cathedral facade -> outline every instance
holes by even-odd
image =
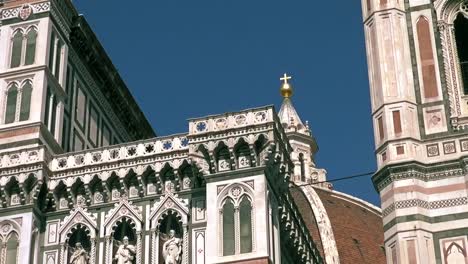
[[[467,69],[468,41],[468,2],[460,0],[363,0],[362,4],[367,50],[373,119],[378,167],[373,182],[381,197],[387,263],[435,263],[439,264],[468,263],[468,173],[467,169],[468,137],[468,73]]]
[[[285,263],[385,263],[381,210],[366,202],[334,190],[326,181],[326,170],[317,167],[315,161],[318,145],[307,122],[303,123],[292,103],[293,92],[290,77],[285,74],[281,79],[282,106],[278,113],[273,106],[268,106],[190,119],[185,133],[157,137],[87,22],[77,11],[70,0],[0,0],[0,264],[138,264]]]

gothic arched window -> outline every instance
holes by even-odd
[[[22,87],[21,94],[20,114],[19,121],[24,121],[29,119],[30,113],[31,98],[32,92],[32,86],[31,81],[27,81]]]
[[[235,214],[234,205],[232,200],[228,198],[225,202],[223,206],[222,212],[223,226],[222,224],[223,232],[222,231],[223,238],[223,256],[235,255]]]
[[[239,212],[240,220],[240,253],[247,253],[252,252],[252,206],[250,201],[247,196],[244,196],[241,201],[240,206]]]
[[[457,48],[458,57],[461,71],[462,79],[463,93],[468,96],[468,19],[465,18],[463,14],[459,13],[454,23],[455,31],[455,36]]]
[[[10,67],[13,68],[18,67],[22,65],[30,65],[34,64],[35,60],[36,51],[37,33],[37,29],[31,26],[25,35],[22,29],[18,29],[14,34],[12,38],[11,51],[11,58]]]
[[[15,121],[16,113],[16,109],[18,93],[18,88],[15,82],[9,88],[7,92],[7,97],[5,113],[5,124],[13,123]]]
[[[19,245],[18,236],[17,237],[16,233],[11,233],[9,238],[6,243],[6,259],[5,263],[8,264],[15,264],[17,263],[18,251],[18,243]]]
[[[253,192],[249,187],[242,185],[235,184],[233,187],[229,187],[219,196],[219,201],[222,201],[220,205],[220,237],[222,246],[220,249],[221,256],[228,256],[249,253],[254,251],[254,208],[252,202]]]
[[[18,67],[21,65],[21,61],[23,44],[23,33],[21,30],[17,30],[13,36],[12,40],[11,59],[10,67],[13,68]]]
[[[37,32],[35,28],[31,28],[26,35],[26,48],[25,61],[25,65],[30,65],[34,63],[35,62],[36,46]]]

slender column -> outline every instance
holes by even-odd
[[[142,246],[141,231],[137,232],[137,246],[136,244],[137,249],[135,250],[137,250],[136,257],[136,262],[137,264],[141,264],[141,250],[142,252],[141,248]]]
[[[91,241],[91,247],[90,258],[90,262],[91,264],[95,264],[96,263],[95,258],[96,260],[96,238],[92,238]]]
[[[237,255],[240,251],[240,216],[239,207],[237,206],[235,206],[234,211],[234,215],[235,219],[234,223],[235,235],[235,252]]]
[[[183,241],[182,262],[183,264],[187,264],[189,263],[188,260],[189,255],[188,252],[188,236],[189,238],[188,232],[188,228],[187,224],[184,224],[183,227]]]
[[[110,264],[112,260],[112,252],[111,237],[107,236],[106,238],[106,242],[105,251],[106,252],[105,259],[105,264]]]
[[[13,122],[18,122],[20,119],[21,106],[22,96],[23,87],[19,87],[17,88],[18,92],[16,102],[15,116],[14,120],[16,120]]]
[[[152,263],[158,263],[159,261],[159,231],[157,231],[154,233],[156,234],[155,239],[154,258],[153,256],[154,262]]]
[[[2,243],[1,242],[0,253],[0,264],[2,264],[6,263],[6,241]]]
[[[66,247],[65,243],[63,243],[61,244],[60,259],[60,264],[65,264],[66,251]]]
[[[156,253],[158,250],[157,244],[156,241],[157,237],[156,232],[155,230],[151,230],[152,236],[151,234],[151,238],[152,248],[150,249],[151,251],[151,263],[156,263]]]

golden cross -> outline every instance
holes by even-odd
[[[288,79],[289,81],[292,77],[291,76],[287,76],[287,75],[285,72],[282,78],[279,79],[285,82],[284,83],[284,84],[288,84]]]

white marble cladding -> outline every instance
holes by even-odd
[[[111,162],[138,158],[179,151],[188,151],[188,140],[185,134],[181,134],[179,135],[164,137],[160,137],[142,141],[121,145],[112,146],[100,149],[90,150],[85,152],[71,153],[59,156],[53,159],[50,164],[50,169],[53,171],[61,171],[73,168],[85,167],[91,165],[105,164]]]
[[[0,153],[0,168],[14,167],[20,165],[24,165],[31,164],[43,161],[46,161],[46,155],[44,147],[34,147],[36,148],[24,149],[20,150],[20,151]]]
[[[468,156],[468,137],[458,137],[456,138],[439,139],[435,140],[422,142],[410,139],[400,140],[402,141],[392,142],[382,147],[377,150],[378,156],[377,162],[379,169],[390,164],[396,164],[408,161],[415,160],[425,164],[430,164],[459,159]],[[404,150],[400,153],[398,153],[397,148],[400,147]]]
[[[1,20],[19,17],[19,11],[22,7],[22,5],[18,5],[18,6],[11,8],[0,10],[0,18]],[[50,1],[43,1],[45,2],[34,3],[30,5],[32,9],[32,13],[41,13],[45,12],[50,11],[51,4]]]
[[[273,107],[269,106],[265,107],[245,110],[240,112],[232,113],[228,113],[219,115],[215,115],[202,118],[191,119],[189,125],[189,131],[190,135],[197,135],[205,133],[214,132],[231,129],[233,129],[272,122],[275,120]]]

